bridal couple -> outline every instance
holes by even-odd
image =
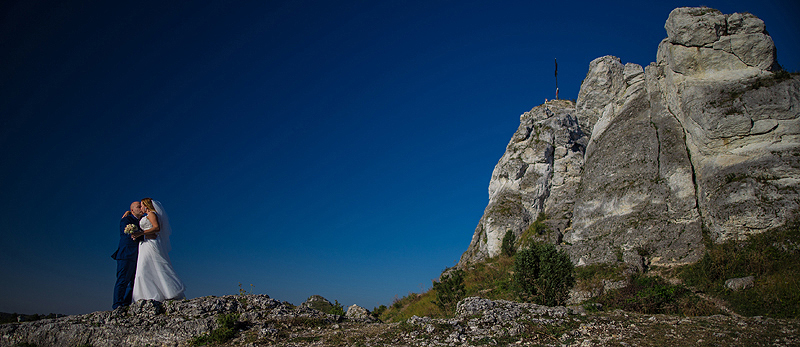
[[[171,248],[169,238],[171,230],[168,218],[160,202],[147,198],[131,203],[130,210],[126,212],[120,222],[120,239],[117,251],[111,257],[117,260],[117,279],[114,289],[114,300],[112,308],[129,305],[133,302],[143,299],[162,301],[176,299],[183,299],[185,287],[173,269],[168,254]]]

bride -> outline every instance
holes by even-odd
[[[134,233],[131,237],[145,236],[144,240],[140,243],[135,277],[132,296],[134,302],[143,299],[162,301],[185,298],[185,287],[173,268],[168,254],[171,249],[169,238],[171,230],[167,216],[160,202],[145,197],[141,202],[144,214],[139,223],[142,232]]]

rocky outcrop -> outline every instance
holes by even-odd
[[[616,57],[601,57],[592,62],[588,76],[607,75],[622,81],[613,92],[615,96],[597,112],[602,114],[593,128],[591,140],[587,148],[580,189],[577,193],[573,214],[572,229],[564,232],[564,247],[577,265],[600,262],[615,262],[620,256],[627,262],[638,266],[642,264],[641,257],[646,256],[656,264],[695,261],[702,252],[702,237],[694,193],[691,164],[683,140],[683,131],[675,118],[668,114],[660,93],[652,72],[634,64],[623,65]],[[596,104],[590,101],[582,104]]]
[[[406,322],[403,334],[392,340],[389,345],[400,346],[451,346],[494,345],[503,346],[526,345],[559,346],[673,346],[702,344],[712,338],[715,345],[739,345],[744,346],[773,345],[792,345],[798,340],[797,321],[756,318],[737,318],[719,315],[708,317],[694,317],[690,318],[664,315],[643,315],[618,311],[588,315],[582,312],[581,308],[550,307],[499,300],[495,301],[471,296],[458,303],[455,317],[447,319],[435,319],[427,317],[413,317]]]
[[[276,327],[312,321],[316,324],[334,324],[343,320],[341,316],[330,315],[307,307],[298,307],[273,299],[266,295],[229,295],[221,297],[205,297],[188,300],[160,302],[149,300],[141,300],[128,307],[121,307],[112,311],[104,311],[83,315],[41,320],[32,322],[4,324],[0,326],[0,346],[15,346],[23,344],[41,346],[81,346],[88,345],[98,347],[109,346],[189,346],[194,338],[205,335],[220,327],[219,316],[234,314],[242,328],[255,329],[253,334],[266,339],[278,331]]]
[[[372,315],[370,311],[358,305],[354,304],[349,307],[348,308],[345,314],[345,318],[352,320],[362,321],[369,322],[376,322],[379,320]]]
[[[686,8],[673,9],[665,25],[668,37],[664,40],[663,51],[659,48],[659,61],[664,58],[673,71],[686,75],[699,76],[712,76],[719,73],[727,74],[731,71],[749,69],[753,73],[777,68],[777,63],[774,43],[766,31],[764,22],[750,13],[726,15],[717,10],[708,8]]]
[[[800,179],[800,78],[776,70],[775,47],[761,20],[750,14],[721,15],[717,10],[682,8],[672,12],[666,26],[669,35],[658,48],[658,62],[654,65],[668,110],[681,124],[686,135],[685,145],[691,156],[697,192],[697,204],[704,224],[710,232],[713,240],[743,239],[748,235],[776,228],[797,217],[800,196],[798,190]],[[695,27],[712,27],[712,22],[718,34],[688,35]]]
[[[576,103],[557,101],[538,106],[520,117],[520,125],[495,168],[489,186],[489,202],[466,252],[461,257],[460,266],[498,255],[503,235],[510,229],[520,240],[532,239],[559,244],[577,265],[622,260],[638,268],[696,262],[704,251],[703,234],[705,229],[713,242],[722,242],[777,228],[796,218],[800,204],[800,77],[779,70],[774,45],[761,20],[750,14],[725,14],[710,8],[680,8],[673,10],[666,23],[667,38],[658,45],[657,61],[646,67],[622,63],[617,57],[605,56],[591,62]],[[529,232],[538,219],[552,231],[544,236]]]
[[[571,217],[574,193],[579,184],[584,152],[588,139],[579,125],[570,101],[551,101],[519,116],[520,125],[508,145],[505,153],[493,171],[489,189],[490,200],[475,232],[469,250],[462,257],[462,261],[480,260],[499,254],[503,236],[510,229],[517,235],[523,234],[530,224],[536,220],[539,214],[547,211],[553,222],[567,223]]]
[[[216,341],[209,345],[242,346],[457,346],[492,345],[602,346],[609,345],[695,345],[713,337],[714,344],[738,346],[796,345],[800,342],[800,322],[794,320],[718,316],[689,318],[664,315],[646,315],[617,311],[586,314],[581,307],[549,307],[532,304],[470,297],[459,302],[454,317],[443,319],[414,316],[402,323],[380,323],[329,315],[307,307],[297,307],[272,299],[265,295],[234,295],[222,297],[207,297],[175,302],[140,301],[129,308],[32,322],[0,324],[0,346],[185,346],[202,345],[203,338],[213,331],[224,330],[218,317],[233,317],[234,324],[229,339]]]

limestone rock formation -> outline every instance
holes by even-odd
[[[685,144],[691,156],[695,179],[697,201],[702,220],[714,240],[741,239],[749,235],[778,227],[797,217],[800,175],[800,79],[782,71],[769,71],[777,68],[774,45],[766,32],[763,22],[749,13],[728,15],[718,40],[705,39],[703,47],[687,47],[677,32],[661,43],[657,55],[659,60],[652,68],[658,71],[658,78],[669,112],[681,123],[686,135]],[[670,17],[683,18],[671,26],[690,26],[707,15],[696,9],[681,9],[674,10]]]
[[[469,250],[461,259],[481,260],[499,254],[503,237],[508,229],[520,236],[547,206],[553,221],[566,221],[570,219],[572,200],[580,179],[580,170],[583,164],[583,155],[588,139],[578,124],[571,101],[554,101],[540,106],[520,116],[521,123],[508,145],[506,152],[495,168],[490,183],[489,190],[490,200],[476,230]]]
[[[653,265],[674,265],[694,262],[704,253],[703,232],[714,242],[741,238],[781,226],[798,217],[800,172],[800,77],[780,70],[772,41],[763,22],[751,14],[724,14],[711,8],[679,8],[672,11],[666,23],[667,38],[658,45],[657,61],[644,68],[636,64],[625,64],[611,55],[593,60],[575,103],[554,100],[521,115],[520,125],[495,168],[489,186],[489,203],[458,266],[499,255],[503,235],[510,229],[520,240],[533,239],[559,244],[577,265],[621,260],[641,268]],[[538,218],[553,231],[543,236],[529,231]]]

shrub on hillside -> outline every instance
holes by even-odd
[[[436,294],[436,299],[435,304],[445,312],[453,312],[458,301],[463,298],[465,293],[464,278],[464,272],[458,268],[442,276],[440,282],[433,282],[433,289]]]
[[[326,313],[330,314],[339,315],[345,315],[345,311],[343,305],[336,300],[335,301],[335,302],[331,309],[326,312]]]
[[[234,313],[222,314],[217,316],[217,328],[216,328],[205,334],[197,336],[188,343],[193,346],[203,346],[211,344],[222,344],[235,337],[240,324],[238,320],[240,314]]]
[[[518,296],[524,301],[550,306],[565,305],[569,291],[575,283],[574,267],[567,254],[557,250],[553,244],[534,243],[530,248],[518,251],[515,257],[513,281],[517,290]]]

